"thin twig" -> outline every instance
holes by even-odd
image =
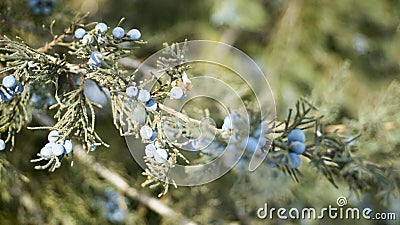
[[[172,108],[169,107],[162,104],[158,104],[160,109],[166,112],[167,113],[172,115],[182,120],[187,123],[193,123],[197,125],[200,125],[201,121],[191,118],[184,114],[177,111]]]
[[[50,43],[47,43],[42,47],[39,48],[36,50],[43,53],[51,49],[64,39],[66,36],[67,35],[64,34],[60,35],[53,39]]]

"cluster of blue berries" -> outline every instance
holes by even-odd
[[[0,103],[6,101],[11,101],[14,97],[15,94],[20,94],[22,93],[24,89],[23,85],[19,82],[18,82],[14,76],[11,75],[5,76],[2,81],[2,85],[4,89],[5,90],[0,90]]]
[[[301,160],[299,156],[300,155],[304,153],[306,149],[305,143],[306,139],[306,137],[304,133],[301,129],[294,129],[290,131],[288,135],[288,139],[286,143],[287,144],[289,145],[289,151],[288,158],[284,157],[284,155],[277,155],[279,156],[277,162],[271,161],[267,163],[272,167],[276,166],[277,165],[286,165],[290,166],[290,168],[296,169],[300,166],[301,162]]]
[[[105,194],[107,199],[104,206],[105,211],[105,215],[106,217],[109,221],[114,223],[121,222],[125,219],[126,214],[124,210],[120,207],[118,203],[118,199],[122,197],[123,196],[121,196],[113,190],[107,190]]]
[[[152,99],[149,91],[145,89],[139,89],[135,86],[129,86],[126,90],[126,95],[130,98],[135,99],[140,102],[144,104],[145,109],[148,111],[153,111],[157,110],[158,104],[157,106],[157,102],[153,99]]]
[[[115,27],[112,31],[112,36],[116,39],[121,39],[125,37],[126,36],[129,40],[136,41],[134,40],[139,40],[141,36],[141,32],[137,29],[133,29],[129,30],[126,34],[124,29],[120,27]],[[74,35],[77,39],[82,39],[83,44],[89,44],[93,42],[93,36],[89,33],[87,33],[85,29],[81,28],[79,28],[75,30]],[[104,23],[99,23],[95,26],[94,30],[98,32],[100,32],[100,34],[105,34],[108,30],[108,26]],[[102,36],[96,36],[96,40],[100,42],[104,41],[105,40],[100,37]]]
[[[53,155],[54,156],[60,156],[64,154],[69,154],[73,151],[73,146],[71,140],[59,140],[60,135],[58,131],[54,130],[48,134],[48,141],[49,141],[40,151],[40,155],[44,158],[49,158]]]
[[[5,141],[1,139],[0,140],[0,151],[1,151],[5,150],[6,146]]]
[[[141,36],[141,32],[137,29],[132,29],[125,33],[125,30],[121,27],[116,27],[112,30],[112,34],[114,38],[119,39],[123,38],[125,35],[131,40],[139,40]]]
[[[156,140],[158,134],[157,127],[153,132],[153,129],[149,126],[145,125],[143,126],[142,126],[139,133],[142,139],[147,141],[151,141],[152,142]]]
[[[277,160],[275,161],[269,161],[268,164],[269,166],[273,167],[277,165],[287,165],[291,167],[289,168],[296,169],[300,166],[301,162],[301,160],[299,156],[300,155],[304,153],[306,149],[305,143],[306,139],[306,137],[304,133],[301,129],[294,129],[290,131],[288,135],[288,139],[286,143],[289,145],[289,151],[288,158],[285,158],[283,154],[281,155],[277,155],[279,156]]]
[[[160,164],[165,163],[168,159],[168,153],[164,147],[165,147],[165,143],[163,144],[159,144],[161,143],[157,140],[158,132],[157,128],[153,129],[149,126],[145,125],[143,126],[142,126],[139,132],[140,135],[143,140],[149,143],[150,144],[147,144],[145,148],[145,152],[146,156],[150,158],[154,158],[156,162]]]
[[[87,32],[85,29],[81,28],[76,29],[74,33],[75,38],[80,39],[83,45],[93,44],[95,39],[99,45],[104,42],[104,36],[108,30],[108,26],[104,23],[98,23],[93,30],[96,32]],[[88,64],[93,67],[99,67],[104,60],[104,56],[101,52],[97,51],[93,51],[90,55],[89,59]],[[126,35],[130,40],[134,41],[140,39],[141,35],[140,31],[137,29],[130,29]],[[121,39],[125,36],[125,32],[123,28],[119,27],[115,27],[112,31],[112,36],[116,39]]]
[[[250,161],[251,157],[255,156],[257,157],[261,157],[266,154],[262,150],[267,144],[267,135],[269,131],[269,126],[268,122],[264,120],[260,122],[257,128],[248,136],[238,136],[234,134],[238,132],[231,133],[229,131],[233,130],[240,129],[239,124],[243,122],[240,115],[236,113],[232,113],[225,117],[222,129],[224,133],[230,133],[230,140],[234,145],[227,145],[226,149],[228,153],[224,159],[224,163],[229,166],[234,165],[236,158],[237,151],[240,150],[245,149],[247,153],[242,156],[237,164],[234,168],[235,172],[242,173],[246,172]]]
[[[55,2],[55,0],[29,0],[28,3],[28,7],[32,9],[34,14],[37,15],[49,15],[51,12]]]
[[[145,151],[146,156],[150,158],[154,158],[155,161],[160,164],[167,162],[171,163],[171,159],[170,157],[168,161],[168,152],[158,143],[160,142],[154,142],[156,143],[151,143],[147,145],[146,144]]]
[[[83,28],[79,28],[75,30],[74,34],[75,38],[80,39],[84,45],[91,44],[92,44],[94,40],[93,38],[93,34],[89,33],[84,29]],[[99,35],[94,35],[94,36],[99,43],[101,43],[105,40],[100,36],[108,31],[108,28],[106,24],[102,23],[98,23],[95,27],[95,31],[99,32]]]
[[[257,128],[248,136],[244,136],[239,132],[235,132],[239,129],[243,119],[240,114],[233,112],[224,118],[224,122],[222,126],[222,136],[229,135],[229,140],[228,145],[220,143],[206,136],[194,139],[191,142],[192,149],[196,151],[200,150],[204,154],[214,157],[219,157],[223,152],[223,163],[227,166],[233,166],[236,164],[239,151],[245,149],[246,153],[242,156],[237,164],[234,168],[235,172],[242,173],[247,171],[251,154],[259,157],[265,154],[262,150],[267,144],[267,135],[270,129],[267,121],[260,121]]]
[[[289,132],[288,137],[288,143],[290,147],[289,149],[290,151],[289,156],[290,164],[291,168],[297,168],[300,166],[301,162],[299,155],[303,154],[305,152],[306,148],[305,144],[303,143],[307,140],[303,131],[299,129],[294,129]]]

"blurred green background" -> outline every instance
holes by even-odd
[[[275,95],[279,119],[285,119],[289,108],[302,96],[310,97],[319,107],[319,113],[325,115],[324,121],[329,124],[344,124],[348,126],[347,135],[364,134],[356,143],[360,146],[358,154],[378,163],[399,168],[400,129],[396,126],[390,130],[385,130],[382,124],[388,122],[399,123],[400,86],[394,82],[400,78],[400,43],[400,0],[350,0],[346,1],[312,0],[223,0],[219,1],[203,0],[117,0],[57,0],[51,14],[47,16],[36,16],[27,6],[27,1],[0,0],[1,17],[0,32],[10,37],[20,36],[34,47],[38,47],[51,40],[51,36],[42,30],[41,25],[56,20],[55,31],[61,33],[64,25],[68,25],[72,16],[80,12],[91,12],[87,21],[104,21],[111,27],[115,26],[121,17],[125,17],[124,27],[136,27],[141,30],[143,39],[149,42],[138,50],[133,58],[142,61],[161,48],[164,41],[169,43],[200,39],[220,41],[237,47],[254,59],[267,76]],[[123,219],[119,221],[110,220],[105,213],[108,193],[116,189],[77,160],[72,168],[67,160],[55,173],[34,170],[29,160],[34,157],[46,140],[46,131],[24,131],[17,138],[15,151],[1,153],[0,188],[0,224],[106,224],[110,223],[131,224],[175,224],[175,222],[161,217],[135,200],[126,198]],[[350,206],[359,207],[371,206],[374,210],[396,212],[399,218],[400,199],[392,199],[386,206],[378,201],[373,190],[356,198],[342,182],[337,190],[303,161],[301,169],[303,175],[298,184],[274,168],[262,167],[250,175],[243,177],[232,172],[217,181],[201,186],[172,188],[162,201],[187,217],[201,224],[399,224],[399,220],[395,221],[269,220],[259,220],[256,216],[257,209],[267,203],[274,207],[323,207],[336,204],[337,196],[348,196]],[[103,148],[91,153],[98,161],[127,179],[132,186],[155,197],[160,190],[152,190],[139,186],[144,180],[141,168],[136,165],[127,148],[125,142],[112,127],[111,115],[105,114],[99,120],[97,128],[102,136],[112,147],[108,149]]]

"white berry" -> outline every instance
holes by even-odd
[[[83,36],[82,40],[82,44],[86,45],[88,44],[92,44],[93,42],[93,37],[89,34],[87,34]]]
[[[140,39],[141,35],[141,32],[137,29],[132,29],[128,31],[127,36],[130,37],[128,38],[132,40],[136,40]]]
[[[76,38],[80,39],[83,38],[86,33],[86,31],[82,28],[78,28],[75,32],[74,34]]]
[[[2,85],[6,88],[12,89],[13,88],[17,85],[17,82],[15,77],[11,75],[7,75],[9,76],[5,76],[2,81]]]
[[[65,153],[68,154],[72,152],[73,148],[72,142],[69,140],[65,140],[63,144],[64,150],[65,148]]]
[[[168,154],[166,150],[164,149],[157,149],[154,154],[154,158],[156,161],[156,162],[160,163],[160,164],[165,162],[166,159],[167,161],[168,155]]]
[[[51,155],[52,153],[52,148],[48,147],[44,146],[46,147],[43,147],[40,151],[40,155],[44,156],[42,157],[47,157]]]
[[[51,131],[48,135],[48,141],[51,143],[55,143],[59,138],[59,132],[55,130]]]
[[[140,90],[137,98],[139,100],[137,101],[144,102],[144,103],[150,100],[150,92],[146,90]]]
[[[101,31],[99,32],[103,33],[107,32],[108,28],[106,24],[104,23],[98,23],[95,27],[95,29]]]
[[[55,156],[59,156],[63,154],[65,149],[64,149],[63,145],[59,144],[54,144],[51,150],[52,152]]]
[[[154,157],[154,153],[155,153],[157,149],[155,145],[153,144],[148,144],[145,148],[145,153],[147,157]]]
[[[143,139],[148,140],[152,137],[153,133],[153,132],[152,128],[146,125],[144,126],[140,129],[140,135]]]
[[[128,97],[133,98],[137,96],[139,91],[138,92],[138,88],[134,86],[130,86],[126,89],[126,93]]]
[[[170,94],[171,98],[179,100],[180,99],[184,96],[184,93],[182,88],[178,87],[173,87],[170,92]]]
[[[5,140],[0,139],[0,149],[1,151],[5,149],[6,145],[4,141]]]

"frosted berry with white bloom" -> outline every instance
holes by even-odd
[[[169,95],[170,95],[171,98],[176,99],[178,100],[183,98],[184,96],[184,92],[182,88],[180,87],[173,87],[170,91]]]
[[[63,146],[66,154],[68,154],[72,152],[73,148],[72,142],[70,140],[66,140],[63,142]]]
[[[81,39],[85,36],[86,32],[83,28],[77,28],[79,29],[75,30],[74,35],[77,39]]]
[[[128,39],[135,40],[139,40],[141,36],[141,32],[137,29],[132,29],[128,31],[127,36],[130,38]]]
[[[54,130],[52,130],[48,135],[48,140],[50,143],[54,143],[59,139],[59,135],[60,136],[58,131]]]
[[[153,133],[153,131],[151,127],[146,125],[142,127],[141,126],[140,133],[139,131],[141,137],[146,140],[148,140],[152,137]]]
[[[290,145],[290,151],[297,154],[303,154],[305,152],[306,148],[306,145],[305,147],[304,143],[297,141],[293,141]]]
[[[146,102],[145,106],[146,110],[151,111],[155,111],[157,108],[157,103],[154,99],[150,99],[150,100]]]
[[[160,163],[160,164],[165,162],[168,158],[168,154],[166,150],[164,149],[160,149],[160,148],[156,150],[154,154],[154,158],[156,161],[156,162]]]
[[[87,34],[83,36],[82,40],[82,44],[86,45],[91,44],[92,44],[94,40],[93,39],[92,35],[91,34]]]
[[[135,86],[130,86],[126,89],[126,93],[128,97],[133,98],[137,96],[139,92],[138,88]]]
[[[16,78],[14,76],[10,75],[6,76],[5,76],[2,81],[2,84],[5,88],[10,89],[14,89],[17,84]]]
[[[98,23],[95,27],[95,29],[101,31],[99,32],[104,33],[108,31],[108,28],[106,24],[104,23]]]
[[[301,160],[299,156],[295,153],[289,153],[289,159],[290,163],[289,164],[292,169],[296,169],[300,166],[301,162]]]
[[[40,151],[40,155],[42,155],[44,157],[49,157],[52,153],[52,147],[46,146],[44,146]]]
[[[157,149],[155,145],[153,144],[149,144],[147,145],[146,145],[145,149],[145,153],[147,157],[154,157],[154,153],[155,153]]]
[[[123,28],[119,27],[115,27],[112,31],[112,35],[116,38],[119,39],[124,37],[125,36],[125,32]]]
[[[145,103],[150,100],[151,96],[150,97],[150,92],[146,90],[140,90],[138,94],[138,98],[137,96],[138,101]]]
[[[304,143],[306,139],[305,135],[303,131],[299,129],[294,129],[290,131],[288,135],[288,141],[291,142],[295,141],[302,142]]]
[[[97,51],[95,51],[91,53],[89,60],[89,64],[97,67],[100,66],[101,62],[104,60],[104,56],[102,55],[103,54]]]
[[[5,141],[1,139],[0,140],[0,151],[4,150],[6,147]]]
[[[50,142],[46,144],[45,147],[47,147],[51,149],[53,147],[55,143],[54,142]]]
[[[63,154],[65,150],[63,146],[64,145],[58,144],[54,144],[52,148],[52,152],[55,156],[59,156]]]

